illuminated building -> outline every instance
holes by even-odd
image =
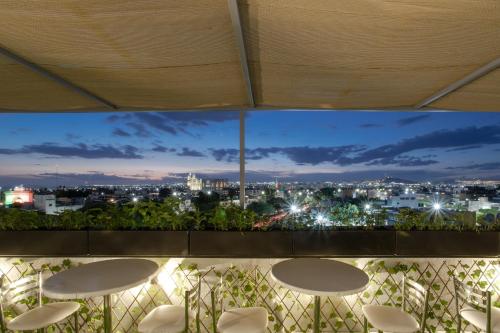
[[[228,183],[227,179],[210,179],[205,182],[205,189],[212,190],[222,190],[227,187],[228,187]]]
[[[203,183],[202,179],[197,178],[195,174],[193,174],[189,173],[187,179],[187,187],[192,191],[201,191],[203,187]]]
[[[29,189],[25,189],[24,187],[20,186],[21,187],[16,187],[12,190],[6,191],[4,193],[4,202],[5,206],[11,206],[14,204],[27,205],[31,205],[33,202],[33,193],[34,192]]]

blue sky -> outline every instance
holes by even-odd
[[[253,111],[247,115],[247,167],[249,180],[268,180],[276,178],[294,180],[355,180],[380,178],[385,175],[418,180],[435,180],[464,177],[500,178],[500,113],[404,112],[261,111]],[[25,185],[45,185],[155,183],[169,182],[182,179],[186,172],[195,172],[206,177],[238,178],[238,145],[239,133],[238,112],[219,111],[213,112],[156,113],[152,112],[131,113],[17,114],[0,114],[0,186]]]

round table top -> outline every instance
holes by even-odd
[[[93,297],[108,295],[126,290],[147,282],[156,274],[159,268],[158,264],[154,261],[143,259],[113,259],[94,262],[71,268],[56,274],[47,279],[43,284],[43,294],[49,297],[59,299],[69,299]]]
[[[359,269],[351,265],[341,262],[333,260],[313,258],[300,258],[287,260],[278,263],[273,266],[271,272],[272,277],[280,284],[294,291],[316,296],[345,296],[354,294],[362,291],[368,286],[369,279],[366,273]]]

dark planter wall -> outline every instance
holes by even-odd
[[[89,231],[89,255],[104,256],[189,256],[189,233],[186,231]]]
[[[7,256],[62,256],[86,256],[88,253],[88,237],[86,231],[0,231],[0,255]]]
[[[109,256],[228,257],[256,258],[305,257],[309,256],[322,257],[390,257],[394,256],[413,257],[500,257],[500,232],[415,231],[271,231],[263,232],[171,231],[1,231],[0,236],[0,256],[37,256],[41,257]]]
[[[477,232],[467,231],[463,232],[449,231],[398,231],[396,239],[397,254],[403,256],[418,256],[441,257],[487,257],[500,255],[500,232]]]
[[[293,232],[294,249],[293,256],[364,256],[391,256],[396,254],[395,241],[395,231],[299,231]]]
[[[215,256],[224,257],[287,257],[292,256],[292,233],[287,231],[251,232],[234,232],[192,231],[190,234],[190,256],[197,257]]]

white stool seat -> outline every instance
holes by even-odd
[[[217,327],[218,332],[223,333],[266,333],[268,322],[268,314],[266,309],[262,307],[248,307],[246,308],[236,308],[225,311],[218,320]]]
[[[461,308],[460,313],[461,317],[469,322],[476,327],[482,330],[482,331],[486,331],[487,320],[486,313],[474,309],[470,307],[466,307],[462,309]],[[500,333],[500,309],[492,306],[491,315],[491,329],[493,333]]]
[[[147,314],[139,324],[138,327],[138,331],[142,333],[176,333],[183,332],[185,328],[185,307],[173,305],[162,305],[157,307]],[[190,316],[194,319],[195,315],[194,313],[190,312]]]
[[[72,314],[80,308],[80,304],[76,302],[59,302],[55,303],[49,303],[23,313],[7,323],[7,329],[15,331],[24,331],[40,329],[63,320],[67,317]]]
[[[377,305],[363,305],[362,310],[364,315],[368,321],[376,329],[387,332],[408,333],[416,332],[420,330],[420,325],[411,315],[398,308],[389,306]]]

